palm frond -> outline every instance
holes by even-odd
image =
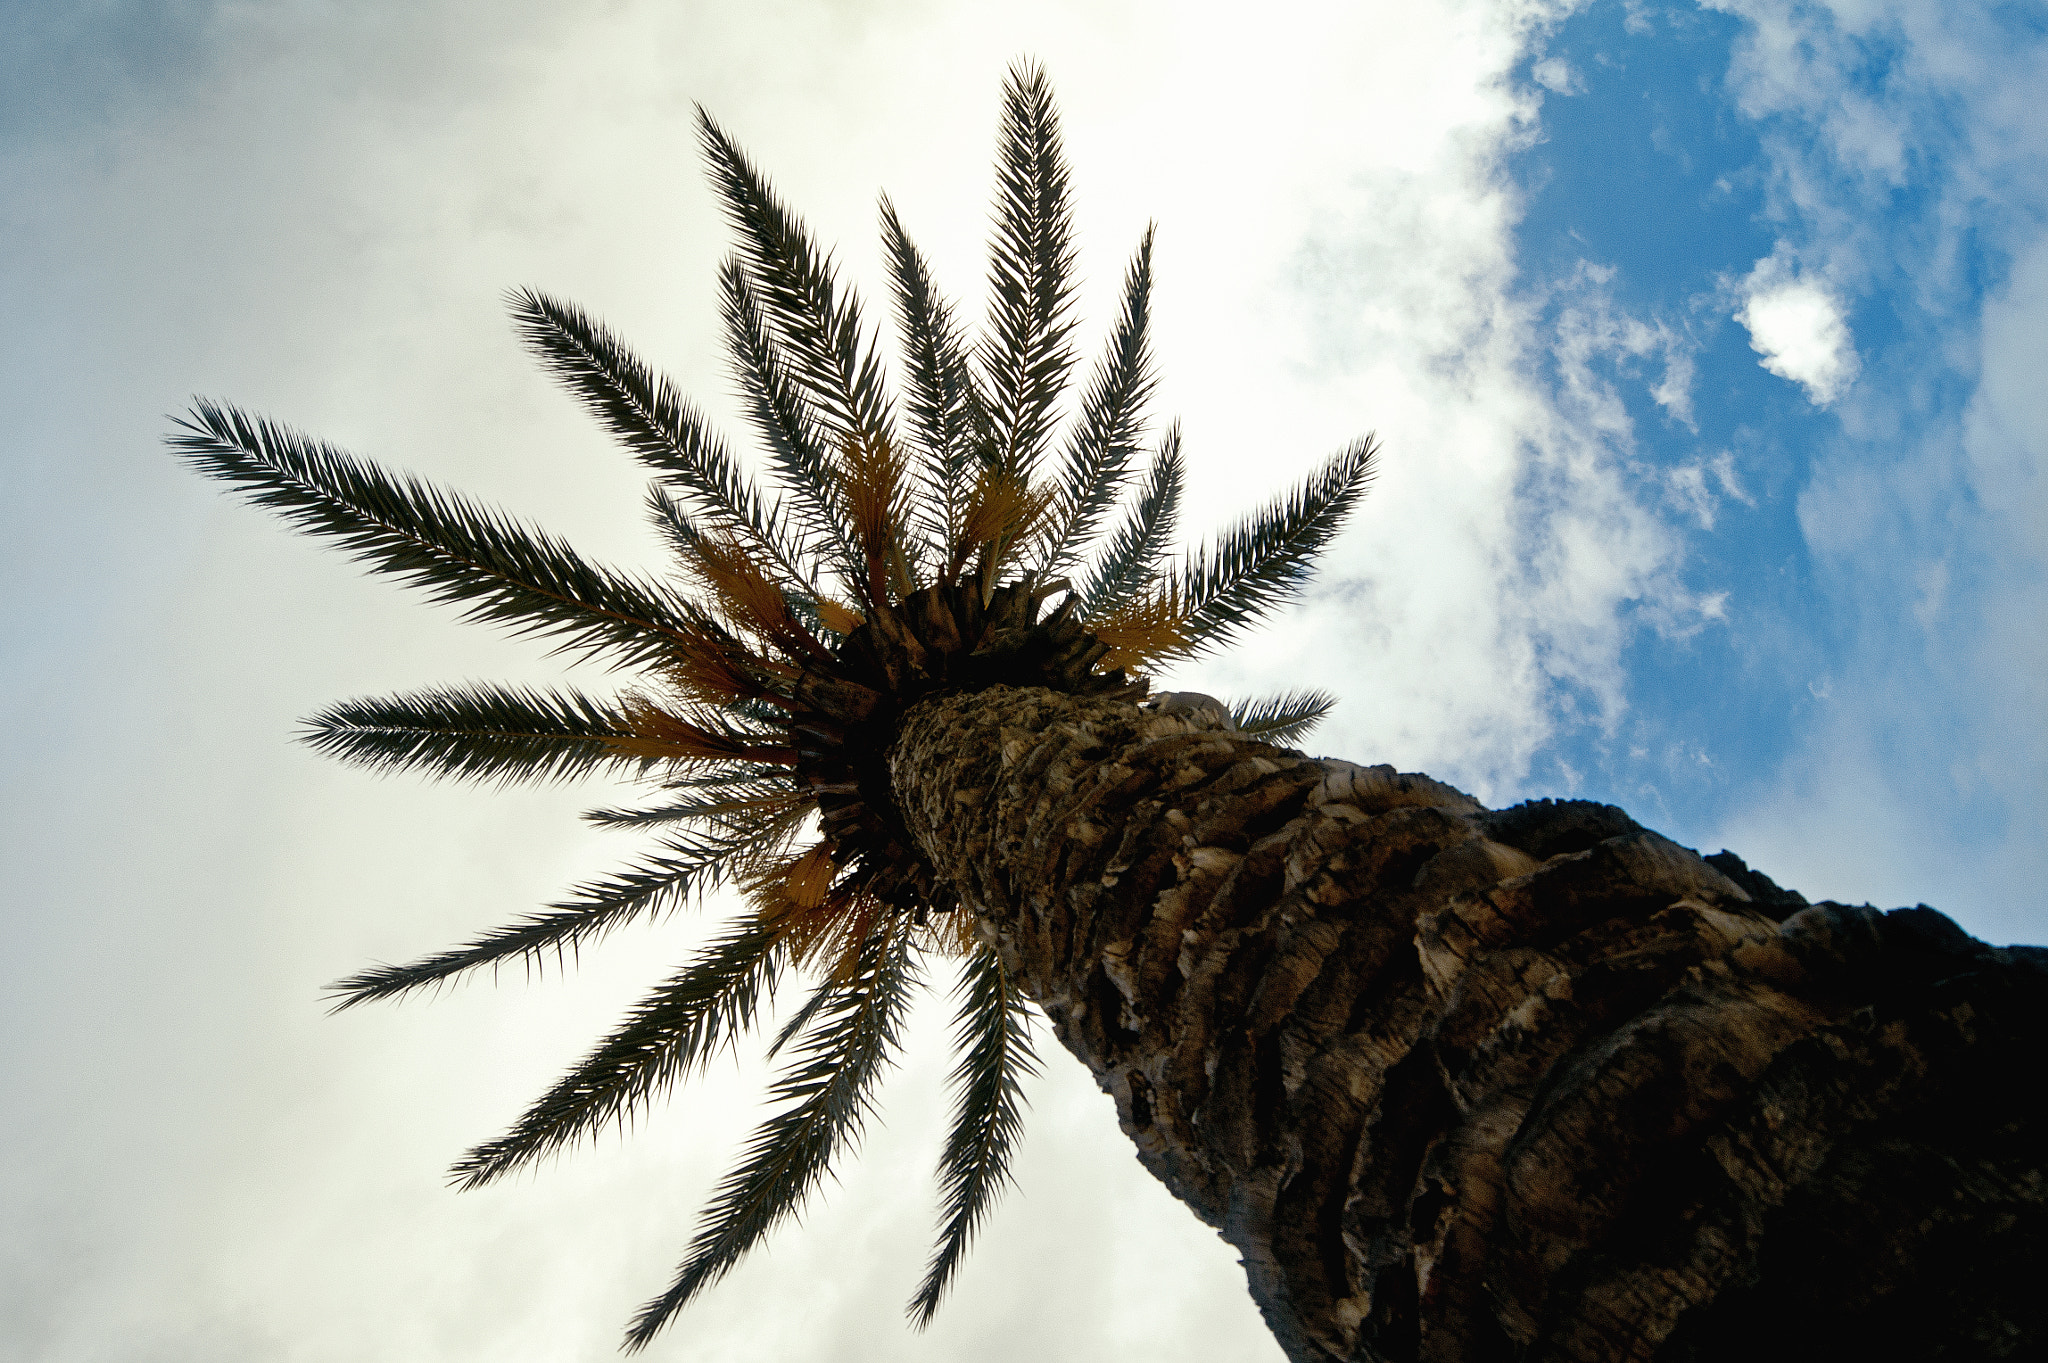
[[[328,988],[336,996],[335,1011],[436,986],[475,969],[521,960],[529,969],[540,967],[547,953],[564,954],[638,918],[657,915],[745,875],[762,857],[776,854],[801,823],[802,812],[760,811],[726,821],[721,827],[671,835],[664,852],[623,871],[577,886],[571,897],[458,947],[406,964],[374,967],[343,979]]]
[[[1265,614],[1296,596],[1311,574],[1316,555],[1332,539],[1372,478],[1375,446],[1370,435],[1343,450],[1298,487],[1226,532],[1212,548],[1195,551],[1168,580],[1188,610],[1190,643],[1195,652],[1212,649]]]
[[[721,308],[727,331],[728,347],[753,422],[764,443],[780,482],[788,492],[792,513],[801,528],[805,551],[837,564],[843,576],[857,572],[855,554],[845,536],[839,502],[840,473],[827,447],[829,434],[791,372],[789,362],[770,329],[748,268],[739,258],[729,258],[720,270]]]
[[[1164,588],[1130,597],[1111,611],[1089,620],[1088,629],[1109,650],[1099,664],[1106,669],[1135,669],[1188,655],[1193,645],[1188,606],[1176,587],[1170,584]]]
[[[238,486],[253,503],[273,510],[304,533],[333,538],[356,560],[426,590],[433,601],[464,604],[464,618],[508,625],[517,633],[560,636],[559,648],[589,654],[609,653],[624,665],[654,660],[675,643],[689,615],[688,605],[658,585],[587,562],[561,541],[415,478],[393,474],[287,427],[201,399],[169,441],[199,471]]]
[[[646,497],[646,508],[650,521],[686,573],[691,573],[704,556],[707,533],[691,521],[685,508],[659,483],[648,486]],[[831,622],[842,609],[822,596],[814,596],[788,579],[777,584],[787,607],[804,629],[814,632],[823,627],[844,634],[846,629],[836,629]],[[729,541],[734,538],[729,531],[725,534]]]
[[[740,229],[746,266],[774,332],[791,357],[789,371],[830,424],[838,439],[893,443],[893,418],[879,360],[870,338],[864,335],[856,300],[839,294],[831,258],[818,249],[799,220],[784,206],[746,156],[701,106],[697,118],[706,159],[730,220]]]
[[[1037,571],[1053,577],[1071,565],[1120,496],[1138,443],[1144,405],[1157,382],[1149,347],[1149,306],[1154,229],[1148,226],[1125,277],[1123,309],[1108,346],[1083,396],[1079,420],[1063,457],[1058,500],[1050,521],[1048,541]]]
[[[1185,472],[1178,423],[1168,429],[1150,466],[1140,496],[1109,539],[1094,568],[1078,591],[1079,611],[1084,620],[1110,613],[1147,587],[1157,575],[1176,528]]]
[[[954,1119],[940,1163],[939,1176],[944,1208],[944,1228],[924,1280],[908,1310],[920,1329],[930,1322],[968,1244],[1008,1179],[1009,1164],[1023,1127],[1023,1079],[1038,1073],[1028,1006],[993,949],[983,946],[967,959],[958,991],[962,1000],[954,1022],[955,1049],[963,1056],[949,1078],[957,1096]]]
[[[609,765],[647,766],[646,760],[621,753],[615,741],[631,735],[631,723],[622,705],[571,691],[470,684],[381,698],[357,698],[332,705],[306,720],[300,739],[323,755],[382,772],[416,770],[468,780],[543,781],[572,778]]]
[[[763,1124],[749,1140],[740,1165],[722,1180],[673,1285],[643,1308],[628,1331],[626,1347],[633,1351],[645,1346],[669,1318],[700,1291],[722,1277],[766,1233],[797,1208],[826,1171],[838,1149],[857,1138],[872,1101],[869,1090],[898,1043],[898,1031],[915,973],[905,934],[883,931],[871,934],[862,947],[854,978],[832,1001],[771,1090],[771,1100],[790,1104]]]
[[[777,769],[780,782],[734,776],[722,779],[718,784],[707,787],[708,793],[701,796],[638,809],[600,808],[587,811],[581,817],[595,826],[614,829],[639,829],[674,823],[701,822],[768,806],[802,803],[809,797],[789,787],[786,770]]]
[[[764,869],[747,883],[744,891],[759,920],[777,931],[792,961],[810,965],[823,950],[834,958],[827,978],[835,981],[848,977],[869,928],[877,922],[882,907],[873,897],[834,883],[840,869],[833,859],[834,846],[829,839],[821,839],[810,847]]]
[[[776,649],[796,665],[827,660],[831,655],[794,611],[790,595],[739,543],[725,536],[700,536],[683,565],[730,626]],[[768,661],[744,648],[733,651],[738,641],[728,636],[706,640],[719,646],[714,652],[726,654],[726,664],[758,672]],[[733,690],[720,699],[766,694],[759,690]]]
[[[955,323],[952,308],[936,291],[925,259],[906,234],[890,201],[884,195],[880,210],[906,361],[907,407],[911,428],[923,456],[919,469],[922,538],[941,557],[958,538],[975,448],[988,442],[987,423],[962,334]]]
[[[525,1112],[507,1134],[474,1148],[452,1167],[451,1175],[462,1189],[479,1187],[610,1123],[624,1123],[753,1024],[758,1006],[772,993],[778,970],[777,933],[748,916],[733,923],[686,967],[633,1007],[620,1027]]]
[[[863,574],[854,584],[857,598],[871,607],[908,596],[913,589],[907,518],[910,489],[906,462],[892,445],[848,441],[842,461],[845,510]]]
[[[696,768],[684,775],[665,774],[658,783],[661,789],[669,791],[717,791],[731,789],[735,783],[765,782],[765,788],[788,789],[788,769],[778,764],[750,763],[732,763],[722,767]]]
[[[694,552],[704,533],[691,519],[685,507],[658,481],[647,487],[645,505],[649,519],[670,552],[680,560],[687,562]]]
[[[864,616],[853,608],[825,597],[821,597],[810,603],[816,614],[818,627],[842,637],[850,634],[864,622]]]
[[[994,465],[979,468],[962,516],[959,536],[947,560],[945,576],[950,579],[973,561],[984,592],[992,586],[996,577],[1040,531],[1058,490],[1048,485],[1033,485],[1015,472]]]
[[[1337,703],[1337,696],[1323,690],[1293,690],[1278,695],[1233,704],[1230,709],[1231,718],[1241,734],[1279,744],[1292,744],[1302,737],[1328,714]]]
[[[724,764],[739,762],[794,766],[797,750],[789,743],[787,731],[760,725],[733,707],[694,703],[675,706],[641,694],[626,699],[625,712],[632,731],[605,741],[619,753],[649,761]]]
[[[697,514],[711,525],[736,535],[776,563],[794,582],[810,580],[801,543],[772,506],[766,503],[701,415],[664,376],[657,375],[605,327],[570,304],[527,288],[509,292],[507,299],[517,332],[550,373],[565,383],[585,406],[640,460],[689,497]]]
[[[701,608],[685,638],[657,670],[685,703],[720,709],[755,724],[780,725],[786,718],[787,705],[779,688],[800,673],[802,662],[816,658],[822,646],[804,622],[806,597],[770,582],[760,595],[768,600],[737,601],[714,585],[727,618],[775,646],[785,657],[762,652]],[[683,553],[685,577],[702,589],[716,572],[718,561],[737,552],[726,538],[705,535]],[[758,578],[750,563],[744,563],[743,576]],[[742,585],[730,581],[722,586],[728,589]],[[769,626],[754,632],[752,624]]]
[[[765,1053],[767,1059],[773,1060],[797,1037],[807,1032],[820,1013],[839,1000],[848,986],[828,975],[822,978],[806,1000],[778,1031]]]
[[[1043,68],[1019,64],[1006,79],[998,154],[998,180],[991,264],[988,328],[980,352],[985,396],[995,442],[993,459],[1000,468],[1030,480],[1050,436],[1054,409],[1074,357],[1068,343],[1074,255],[1068,177],[1050,85]]]

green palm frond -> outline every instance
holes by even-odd
[[[983,382],[995,443],[994,460],[1001,468],[1030,479],[1050,438],[1055,407],[1074,357],[1068,344],[1074,256],[1068,177],[1049,81],[1040,66],[1014,67],[1006,82],[998,154],[998,185],[990,278],[989,329],[981,348]]]
[[[659,585],[589,563],[560,541],[415,478],[396,476],[284,426],[200,399],[170,441],[199,471],[240,487],[253,503],[272,509],[306,533],[334,539],[357,560],[426,590],[434,601],[465,604],[465,618],[510,625],[516,633],[560,636],[562,650],[609,655],[625,666],[651,661],[686,634],[692,609]]]
[[[750,918],[741,918],[685,968],[646,997],[594,1051],[527,1110],[507,1134],[475,1148],[454,1165],[450,1173],[462,1188],[478,1187],[614,1123],[621,1125],[754,1024],[757,1009],[773,991],[778,969],[777,934]]]
[[[775,764],[737,762],[709,769],[698,769],[681,776],[670,775],[658,782],[659,788],[666,791],[722,791],[750,783],[763,783],[788,791],[788,770]]]
[[[1028,1006],[993,948],[983,947],[966,960],[959,991],[961,1002],[955,1017],[955,1047],[963,1056],[949,1079],[957,1094],[955,1116],[940,1163],[939,1175],[944,1207],[944,1228],[926,1275],[908,1310],[920,1329],[932,1319],[970,1240],[1008,1179],[1009,1163],[1023,1129],[1023,1079],[1038,1073]]]
[[[1122,314],[1082,400],[1079,419],[1062,461],[1058,503],[1054,510],[1038,572],[1055,577],[1072,565],[1082,548],[1094,538],[1102,519],[1117,502],[1137,450],[1144,405],[1157,383],[1148,344],[1153,228],[1148,227],[1126,274]]]
[[[1212,548],[1195,551],[1169,579],[1170,590],[1188,613],[1188,632],[1194,652],[1211,651],[1239,631],[1298,595],[1310,575],[1317,555],[1326,546],[1363,493],[1372,477],[1375,449],[1371,436],[1350,444],[1301,485],[1223,534]]]
[[[790,357],[790,372],[839,437],[883,444],[893,442],[893,418],[878,356],[863,330],[856,302],[839,296],[831,258],[818,249],[799,220],[782,204],[747,157],[700,106],[697,119],[706,159],[730,220],[740,230],[745,267],[776,337]]]
[[[688,823],[717,819],[772,804],[786,803],[791,797],[786,771],[776,769],[774,778],[751,778],[738,775],[722,778],[717,783],[698,788],[709,793],[656,806],[635,809],[599,808],[586,811],[582,817],[595,826],[616,829],[639,829],[674,823]]]
[[[810,576],[800,545],[774,509],[761,496],[698,411],[666,379],[650,370],[608,329],[573,306],[528,288],[506,295],[516,331],[535,354],[634,455],[689,498],[695,513],[712,527],[739,539],[797,582]]]
[[[680,561],[686,563],[694,560],[703,542],[703,531],[691,520],[687,511],[678,500],[658,482],[648,485],[645,496],[645,506],[650,522],[672,554]]]
[[[1166,550],[1174,535],[1184,483],[1184,466],[1179,425],[1170,426],[1150,466],[1139,498],[1110,537],[1095,567],[1077,591],[1083,618],[1107,614],[1151,585],[1157,578]]]
[[[941,558],[959,538],[977,449],[989,446],[988,422],[975,382],[967,346],[955,323],[951,307],[936,291],[925,259],[906,234],[886,195],[881,205],[885,247],[890,263],[899,327],[903,335],[908,393],[906,406],[912,430],[921,449],[922,532],[927,545]]]
[[[729,348],[753,424],[793,504],[793,515],[802,528],[806,553],[837,563],[843,575],[857,573],[853,550],[845,538],[844,517],[839,505],[839,471],[822,442],[826,435],[816,414],[794,379],[762,313],[750,274],[739,259],[729,259],[720,271],[721,297]]]
[[[300,739],[322,754],[382,772],[420,770],[461,779],[540,782],[577,777],[606,766],[650,767],[650,759],[621,752],[615,741],[632,735],[631,721],[615,702],[601,701],[567,689],[553,690],[472,684],[382,698],[360,698],[333,704],[307,720]]]
[[[563,955],[637,919],[657,915],[743,877],[764,858],[779,852],[796,830],[797,820],[764,810],[749,818],[734,818],[724,827],[672,835],[663,853],[647,857],[637,865],[576,887],[572,895],[543,913],[528,915],[462,946],[406,964],[372,967],[330,985],[335,1011],[444,984],[458,976],[486,966],[494,968],[515,961],[537,970],[548,954]]]
[[[1278,744],[1292,744],[1302,737],[1335,707],[1338,699],[1329,692],[1318,690],[1299,690],[1231,705],[1230,714],[1240,733]]]
[[[839,1000],[849,987],[847,983],[837,979],[827,972],[802,1005],[781,1026],[765,1051],[765,1058],[774,1060],[795,1039],[806,1032],[821,1012]]]
[[[870,1090],[898,1043],[898,1033],[916,971],[906,933],[880,930],[862,944],[853,980],[835,995],[814,1029],[805,1036],[789,1067],[771,1087],[770,1100],[790,1104],[763,1124],[748,1142],[740,1165],[722,1180],[673,1285],[641,1310],[625,1338],[628,1350],[643,1348],[676,1311],[731,1269],[773,1226],[795,1211],[825,1173],[839,1148],[857,1139],[872,1102]]]

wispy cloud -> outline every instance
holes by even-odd
[[[1728,81],[1741,109],[1759,127],[1767,160],[1768,205],[1780,242],[1734,298],[1766,364],[1833,406],[1842,434],[1819,450],[1799,503],[1800,524],[1838,618],[1854,637],[1813,693],[1827,701],[1773,796],[1731,822],[1729,834],[1780,857],[1789,874],[1842,893],[1901,903],[1949,887],[1946,908],[1991,935],[2042,934],[2036,886],[2048,869],[2048,680],[2039,621],[2048,617],[2048,522],[2042,509],[2048,447],[2038,363],[2048,326],[2048,153],[2038,91],[2048,87],[2048,35],[2019,11],[1994,4],[1726,2],[1744,20]],[[1842,314],[1849,300],[1874,300],[1870,334],[1850,340]]]

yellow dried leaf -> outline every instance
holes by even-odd
[[[706,534],[694,544],[688,566],[715,602],[721,615],[735,628],[770,643],[792,657],[824,658],[828,652],[794,615],[782,590],[744,549],[732,538]]]
[[[948,572],[959,573],[970,559],[979,557],[981,572],[985,577],[1001,566],[1011,548],[1034,535],[1056,499],[1056,489],[1048,485],[1035,488],[1015,473],[984,468],[979,474],[963,515],[959,539],[954,546]]]
[[[1187,651],[1192,642],[1187,629],[1191,615],[1171,589],[1132,598],[1107,616],[1089,621],[1086,628],[1111,649],[1098,665],[1104,670],[1130,669]]]
[[[794,764],[794,750],[780,745],[752,743],[741,737],[691,722],[643,696],[628,697],[623,708],[630,733],[604,739],[607,746],[623,754],[653,760],[736,760]]]
[[[888,441],[878,438],[851,438],[842,445],[842,487],[845,513],[866,569],[865,588],[869,601],[887,600],[892,590],[899,599],[911,591],[903,548],[907,537],[904,522],[907,500],[907,463]]]
[[[838,602],[825,598],[819,598],[816,603],[822,623],[828,630],[841,635],[849,635],[864,622],[864,617],[856,611]]]

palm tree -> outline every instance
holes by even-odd
[[[954,1120],[940,1161],[940,1238],[910,1313],[928,1321],[1004,1179],[1034,1058],[1031,1004],[1111,1094],[1145,1164],[1244,1254],[1253,1294],[1292,1359],[1701,1358],[1843,1341],[2039,1340],[2028,1275],[2043,1263],[2042,1175],[2027,1104],[2001,1077],[2043,1033],[2039,956],[1983,947],[1935,913],[1809,906],[1726,854],[1705,861],[1601,805],[1541,802],[1495,813],[1429,778],[1308,757],[1288,746],[1333,703],[1313,692],[1230,706],[1193,693],[1152,694],[1145,674],[1218,646],[1292,597],[1372,475],[1369,438],[1195,553],[1170,558],[1183,475],[1177,428],[1144,455],[1152,233],[1138,243],[1112,335],[1063,434],[1054,418],[1071,373],[1071,229],[1056,115],[1043,72],[1019,67],[1005,87],[988,324],[970,343],[886,199],[881,218],[904,349],[900,411],[861,313],[825,256],[721,127],[699,113],[711,175],[742,241],[720,276],[731,354],[776,492],[763,493],[690,405],[587,314],[538,292],[511,295],[516,325],[543,361],[656,476],[647,509],[677,560],[668,580],[603,568],[536,529],[221,404],[198,402],[172,441],[196,467],[442,601],[639,673],[620,696],[477,685],[335,704],[307,724],[314,747],[363,766],[505,781],[629,772],[653,785],[654,803],[588,817],[661,834],[658,852],[538,913],[417,963],[366,970],[335,985],[340,1008],[438,985],[481,967],[578,949],[622,925],[731,886],[746,907],[505,1133],[457,1161],[456,1181],[474,1188],[631,1115],[755,1023],[780,980],[803,970],[813,988],[771,1042],[778,1105],[715,1192],[675,1279],[630,1326],[636,1349],[801,1204],[859,1129],[929,957],[959,958]]]

